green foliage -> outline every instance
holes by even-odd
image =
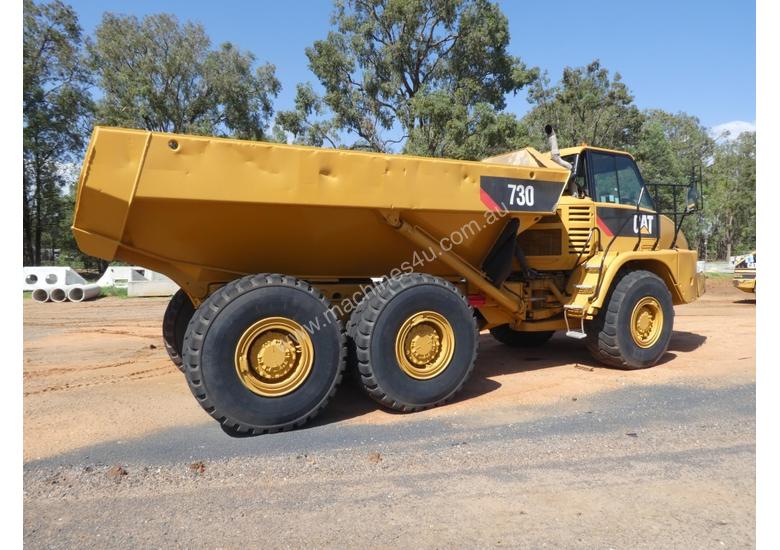
[[[577,145],[584,142],[591,145],[619,149],[631,149],[636,145],[643,120],[642,114],[633,102],[633,96],[617,72],[612,79],[607,69],[602,67],[598,59],[586,66],[574,68],[568,67],[564,69],[561,81],[552,86],[546,73],[532,85],[529,94],[529,101],[534,107],[522,120],[529,129],[534,146],[543,147],[543,126],[549,123],[555,127],[560,145]]]
[[[232,136],[250,139],[262,139],[273,111],[273,99],[281,89],[273,67],[267,63],[254,69],[255,57],[252,53],[239,51],[230,43],[223,44],[216,50],[211,50],[211,42],[202,25],[188,22],[181,25],[174,16],[166,14],[149,15],[140,20],[135,17],[105,13],[93,39],[88,41],[89,62],[104,93],[97,106],[97,121],[102,124],[169,132]]]
[[[287,139],[285,132],[292,134],[295,143],[312,146],[321,147],[326,144],[333,148],[338,147],[338,128],[333,120],[323,119],[327,109],[323,101],[316,93],[310,83],[297,85],[294,111],[277,112],[275,129],[275,140],[286,143]]]
[[[635,156],[646,181],[653,183],[688,183],[692,170],[703,169],[705,211],[687,217],[682,229],[702,256],[723,258],[755,249],[755,132],[715,143],[695,116],[652,109],[640,112],[627,85],[596,60],[584,67],[567,67],[556,84],[509,53],[508,21],[497,5],[487,0],[336,0],[330,33],[306,50],[311,69],[325,92],[320,96],[310,83],[297,85],[294,109],[275,114],[273,134],[267,133],[280,87],[273,64],[257,65],[255,56],[226,43],[214,49],[203,27],[162,13],[139,18],[107,13],[85,48],[75,12],[59,0],[43,3],[24,0],[24,260],[26,264],[57,263],[92,269],[103,267],[78,251],[70,231],[78,169],[94,115],[97,123],[162,131],[285,141],[317,146],[344,147],[463,159],[479,159],[530,145],[545,150],[543,125],[554,124],[561,147],[582,143],[631,151]],[[506,110],[506,97],[528,87],[532,110],[521,120]],[[662,189],[656,197],[662,210],[671,210],[671,195]],[[90,97],[94,85],[98,89],[96,106]]]
[[[111,297],[126,298],[128,297],[127,288],[107,287],[102,287],[100,297]]]
[[[60,228],[70,219],[70,211],[61,191],[72,179],[73,167],[88,135],[92,104],[88,90],[89,76],[85,70],[81,54],[82,36],[76,15],[72,9],[59,1],[37,5],[30,0],[24,1],[23,81],[23,195],[24,262],[28,265],[38,265],[44,260],[50,261],[64,240]]]
[[[404,149],[405,153],[426,156],[476,160],[524,147],[528,137],[525,128],[513,114],[498,111],[490,104],[483,102],[478,103],[471,107],[460,104],[453,104],[448,93],[441,91],[413,98],[414,109],[425,123],[412,130]]]
[[[683,113],[672,114],[658,109],[645,111],[638,141],[633,151],[646,181],[661,183],[687,183],[692,169],[703,165],[713,154],[714,142],[709,136],[706,129],[696,117]]]
[[[746,132],[739,135],[736,139],[719,144],[716,148],[712,165],[708,169],[709,188],[706,196],[710,251],[719,258],[727,258],[732,255],[747,253],[755,249],[755,206],[756,166],[755,162],[756,146],[756,132]]]
[[[333,18],[334,29],[306,50],[311,69],[325,89],[324,98],[315,98],[311,86],[299,87],[295,110],[280,114],[277,120],[280,130],[291,134],[295,142],[336,144],[339,133],[358,136],[351,147],[388,152],[397,144],[404,143],[404,153],[469,158],[485,156],[497,148],[506,150],[517,126],[511,115],[503,114],[506,93],[515,93],[537,77],[537,69],[527,69],[520,59],[508,54],[509,35],[507,19],[496,5],[485,0],[336,0]],[[323,116],[325,105],[333,115],[330,121],[311,122],[313,115]],[[474,135],[484,130],[490,135]]]

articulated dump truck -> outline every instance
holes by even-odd
[[[528,148],[476,162],[391,155],[99,127],[94,130],[80,176],[73,231],[80,249],[91,256],[141,265],[170,276],[181,288],[167,306],[162,331],[171,360],[183,371],[194,396],[227,433],[238,437],[300,427],[325,407],[346,372],[374,399],[387,408],[411,412],[441,404],[456,395],[474,368],[479,332],[487,329],[500,343],[519,348],[544,345],[557,330],[584,342],[598,362],[627,370],[652,366],[665,353],[673,330],[674,305],[691,302],[704,292],[704,279],[696,270],[697,256],[672,220],[658,213],[630,154],[583,145],[559,150],[549,126],[550,153]]]

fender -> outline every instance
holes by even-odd
[[[696,252],[689,250],[658,250],[656,251],[643,251],[618,253],[613,259],[607,263],[602,276],[601,290],[591,303],[587,314],[592,315],[603,306],[607,296],[619,271],[627,267],[633,270],[643,269],[655,273],[665,282],[672,296],[673,304],[678,305],[691,302],[700,295],[699,274],[696,273]]]

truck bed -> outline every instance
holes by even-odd
[[[520,166],[338,150],[112,128],[95,127],[80,175],[73,230],[82,251],[107,260],[119,260],[148,267],[169,276],[195,296],[207,294],[209,284],[231,280],[248,273],[279,272],[310,280],[379,277],[413,258],[415,247],[389,226],[381,212],[396,211],[437,239],[458,232],[467,237],[454,249],[466,260],[478,266],[504,224],[486,222],[486,211],[510,209],[508,216],[520,217],[521,232],[545,215],[554,212],[568,175],[567,170],[548,166]],[[518,184],[534,187],[533,204],[523,204],[506,194]],[[457,276],[450,268],[435,259],[419,270],[441,276]]]

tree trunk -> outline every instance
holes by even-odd
[[[726,261],[730,260],[732,254],[733,234],[733,226],[734,216],[730,213],[727,219],[726,230],[724,234],[724,242],[726,249]]]
[[[34,259],[32,244],[32,236],[31,217],[29,199],[27,191],[28,187],[28,183],[25,178],[24,184],[23,197],[23,249],[24,265],[31,265]]]
[[[42,215],[41,210],[42,194],[41,173],[40,164],[36,157],[35,190],[35,218],[34,243],[33,253],[34,251],[33,265],[37,266],[41,264],[41,249],[42,227]]]

